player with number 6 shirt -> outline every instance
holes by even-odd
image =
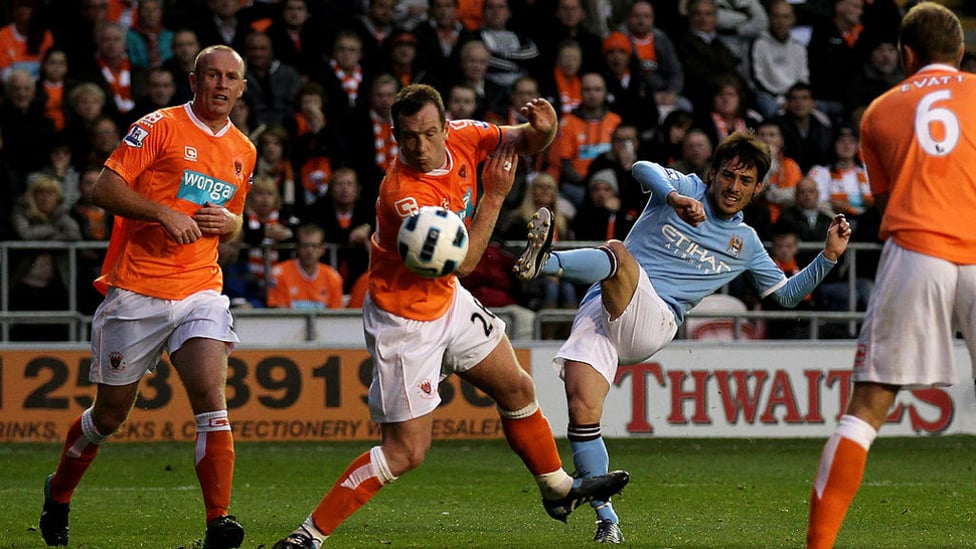
[[[832,547],[864,474],[868,451],[900,390],[957,384],[953,346],[956,332],[963,334],[972,362],[976,361],[976,206],[976,76],[958,70],[965,50],[961,22],[949,9],[933,2],[921,2],[907,12],[899,28],[899,51],[907,79],[870,103],[861,122],[861,150],[875,202],[882,211],[881,236],[885,241],[874,288],[860,333],[853,369],[854,388],[845,414],[825,445],[813,483],[806,547],[820,549]]]

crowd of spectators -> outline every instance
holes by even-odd
[[[524,239],[524,218],[542,203],[558,211],[560,241],[622,238],[646,200],[627,170],[634,159],[649,159],[704,178],[712,150],[723,137],[738,129],[755,129],[770,145],[776,158],[765,195],[747,210],[747,219],[763,239],[783,248],[783,268],[801,268],[809,259],[802,251],[790,253],[795,241],[822,241],[821,218],[843,211],[855,225],[855,241],[875,242],[878,218],[857,152],[858,117],[871,100],[902,78],[894,39],[905,2],[894,0],[482,0],[361,0],[347,3],[315,0],[13,0],[6,6],[0,39],[0,240],[108,240],[112,220],[85,196],[92,177],[135,120],[155,110],[189,101],[188,74],[199,49],[221,43],[236,48],[247,62],[247,90],[231,120],[257,144],[259,158],[241,242],[223,245],[221,260],[236,306],[263,307],[276,283],[274,273],[303,246],[334,267],[347,303],[365,272],[378,184],[398,149],[391,130],[390,107],[397,89],[408,83],[427,83],[442,91],[450,119],[475,118],[502,124],[520,123],[519,106],[536,94],[549,98],[561,116],[561,132],[547,152],[519,163],[519,175],[497,235],[499,241]],[[546,279],[524,287],[487,256],[476,289],[485,295],[506,294],[497,302],[528,307],[575,307],[580,288]],[[48,249],[12,255],[10,288],[68,285],[60,251]],[[78,275],[79,311],[89,315],[97,302],[87,287],[100,258],[87,249]],[[810,307],[848,310],[847,286],[840,278],[810,299]],[[861,309],[870,291],[873,255],[859,253],[856,305]],[[322,254],[310,225],[320,227],[337,254]],[[764,305],[748,296],[740,296],[756,309]],[[338,304],[331,294],[321,307]]]

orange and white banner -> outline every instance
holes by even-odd
[[[855,341],[711,343],[675,341],[644,364],[620,367],[605,404],[601,430],[606,437],[827,437],[833,431],[850,398]],[[298,440],[329,441],[379,439],[378,426],[370,421],[366,402],[371,373],[371,359],[364,349],[326,349],[297,344],[292,348],[240,348],[231,355],[227,387],[229,414],[236,440],[257,441]],[[61,440],[72,421],[91,404],[96,389],[88,382],[89,351],[83,345],[60,345],[44,350],[13,345],[0,348],[0,442]],[[976,434],[976,397],[969,354],[961,342],[954,349],[959,383],[950,387],[901,392],[881,433],[885,436]],[[144,378],[135,409],[117,437],[125,441],[193,440],[195,430],[192,415],[176,371],[163,360],[155,373]],[[503,436],[495,405],[486,395],[452,375],[439,387],[443,405],[435,412],[434,435],[437,439],[498,438]],[[518,359],[533,374],[539,402],[557,437],[565,436],[568,421],[563,384],[551,366],[559,341],[519,342]]]
[[[371,360],[366,350],[290,349],[260,350],[239,349],[230,356],[227,386],[229,415],[236,440],[376,440],[379,436],[378,426],[369,420],[367,397],[371,374]],[[73,420],[94,401],[95,387],[87,380],[91,352],[75,348],[64,350],[0,350],[0,441],[49,441],[62,439]],[[194,440],[195,425],[185,392],[174,368],[164,360],[159,363],[156,371],[143,379],[136,406],[115,439],[127,441]],[[493,400],[453,375],[440,385],[441,405],[435,413],[434,436],[440,439],[503,437],[501,425]],[[530,354],[522,350],[520,358],[527,366]]]

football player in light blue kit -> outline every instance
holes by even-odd
[[[583,298],[569,337],[554,357],[554,365],[565,383],[569,417],[568,434],[578,476],[600,475],[608,471],[609,459],[600,428],[603,405],[619,364],[636,364],[645,361],[672,340],[690,308],[746,271],[762,297],[772,296],[782,307],[795,307],[820,283],[846,249],[852,231],[847,221],[838,214],[827,231],[825,248],[804,270],[789,278],[775,265],[755,231],[743,222],[742,210],[761,192],[770,163],[769,147],[751,135],[736,131],[717,147],[706,181],[647,161],[637,161],[631,170],[651,199],[623,243],[614,239],[601,247],[551,252],[552,213],[542,208],[529,224],[528,245],[514,268],[525,281],[540,275],[557,275],[579,283],[596,282]],[[624,540],[611,502],[593,502],[598,519],[594,542],[619,543]]]

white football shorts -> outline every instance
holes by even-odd
[[[438,383],[453,373],[464,372],[477,365],[495,349],[505,335],[506,324],[474,298],[468,290],[457,284],[452,303],[444,315],[433,321],[418,321],[397,316],[380,309],[367,297],[363,307],[363,319],[366,345],[373,361],[373,376],[369,391],[369,407],[372,420],[379,423],[401,422],[426,415],[434,411],[440,402]]]
[[[875,288],[870,298],[866,316],[859,335],[853,373],[853,381],[892,384],[908,389],[952,385],[958,382],[954,358],[954,337],[957,331],[961,332],[969,350],[971,361],[976,362],[976,265],[961,266],[930,256],[904,249],[889,238],[884,246],[877,273]]]
[[[197,292],[181,300],[166,300],[143,295],[119,288],[111,287],[93,316],[91,345],[92,361],[89,377],[91,382],[112,385],[127,385],[137,381],[148,372],[154,370],[164,350],[172,354],[191,338],[206,338],[226,342],[228,354],[239,340],[234,330],[227,297],[213,290]]]
[[[601,294],[597,294],[580,306],[573,323],[569,337],[560,348],[552,363],[559,376],[563,379],[565,360],[571,360],[589,364],[596,370],[612,385],[619,364],[639,364],[652,356],[675,337],[678,325],[672,311],[656,292],[646,273],[640,270],[637,288],[630,302],[618,318],[611,320],[603,306]]]

